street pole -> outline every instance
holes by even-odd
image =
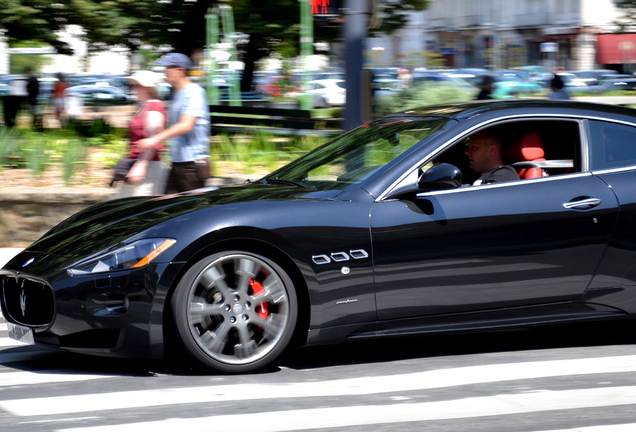
[[[218,19],[218,15],[210,9],[206,15],[206,39],[208,60],[206,74],[206,83],[208,102],[211,105],[219,105],[219,94],[218,89],[214,84],[214,77],[217,67],[214,53],[218,45],[218,36],[219,30]]]
[[[310,79],[311,72],[308,64],[309,58],[313,53],[313,17],[311,13],[309,0],[299,0],[300,4],[301,28],[300,42],[301,50],[301,56],[303,68],[302,75],[302,84],[303,92],[302,92],[300,108],[304,110],[311,110],[313,107],[313,96],[305,91],[307,88],[307,84]]]
[[[222,16],[223,31],[225,40],[230,46],[230,56],[229,60],[232,62],[238,61],[238,57],[236,47],[236,38],[233,15],[233,11],[231,7],[226,5],[219,6]],[[235,70],[232,70],[230,79],[229,94],[229,106],[242,106],[241,94],[239,86],[239,81]]]
[[[367,0],[346,0],[344,13],[345,17],[344,22],[345,51],[346,63],[346,102],[345,109],[344,130],[348,131],[358,127],[362,123],[361,94],[360,80],[363,67],[363,53],[364,43],[367,33]]]

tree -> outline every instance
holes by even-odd
[[[623,16],[616,20],[615,23],[617,25],[619,33],[623,33],[633,31],[634,25],[636,22],[636,0],[624,0],[620,2],[616,2],[616,5],[621,9],[623,9]]]
[[[119,9],[111,3],[119,3],[123,1],[77,0],[4,0],[3,5],[0,9],[0,28],[4,29],[10,45],[14,45],[16,42],[29,40],[42,42],[51,45],[59,54],[72,54],[72,50],[65,41],[60,40],[57,33],[73,23],[82,26],[85,30],[84,38],[88,41],[94,43],[102,43],[106,45],[116,45],[120,43],[120,35],[131,22],[128,18],[119,14]]]
[[[425,10],[429,5],[431,0],[381,0],[378,9],[377,14],[381,20],[381,26],[373,32],[390,34],[402,28],[407,24],[409,15],[415,12]]]
[[[206,12],[220,3],[216,0],[4,0],[0,12],[0,28],[4,28],[10,44],[22,40],[42,41],[51,45],[61,54],[71,54],[70,46],[58,39],[56,32],[71,24],[81,25],[85,32],[82,38],[87,41],[91,50],[104,49],[109,46],[123,45],[135,53],[145,44],[156,46],[170,46],[176,51],[190,55],[196,50],[204,47],[206,39]],[[249,35],[249,41],[240,48],[239,57],[246,65],[242,87],[247,90],[256,62],[275,52],[284,52],[296,55],[299,51],[300,6],[298,0],[229,0],[221,3],[232,6],[236,31]],[[382,25],[377,31],[391,33],[405,25],[409,14],[427,7],[430,0],[377,0],[381,8]],[[331,42],[342,38],[340,29],[316,26],[315,40]]]

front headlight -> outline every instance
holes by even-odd
[[[173,239],[161,239],[146,239],[135,242],[86,261],[79,263],[72,268],[68,269],[68,274],[72,276],[91,274],[142,267],[148,264],[177,242]]]

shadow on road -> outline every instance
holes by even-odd
[[[379,339],[316,347],[308,347],[291,350],[276,362],[274,366],[258,372],[256,374],[276,374],[283,368],[299,370],[358,364],[365,365],[412,359],[494,353],[603,346],[626,345],[636,343],[636,324],[624,321],[538,327],[534,329],[467,334],[454,334],[388,339]],[[212,372],[198,370],[181,361],[108,358],[71,353],[62,350],[28,346],[3,350],[3,356],[33,354],[25,361],[0,363],[10,368],[35,372],[50,372],[57,369],[61,373],[137,376],[154,376],[158,374],[177,376],[216,375]]]
[[[372,340],[320,347],[308,347],[291,352],[278,363],[290,368],[299,369],[323,367],[336,365],[376,363],[427,357],[452,356],[486,353],[524,351],[597,346],[636,344],[636,323],[622,322],[608,322],[546,326],[520,330],[474,333],[437,335],[390,339]]]

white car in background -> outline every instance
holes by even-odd
[[[346,96],[346,92],[345,81],[341,79],[321,79],[307,82],[307,93],[312,94],[313,96],[313,105],[317,108],[327,108],[337,106],[342,106],[345,104]]]

